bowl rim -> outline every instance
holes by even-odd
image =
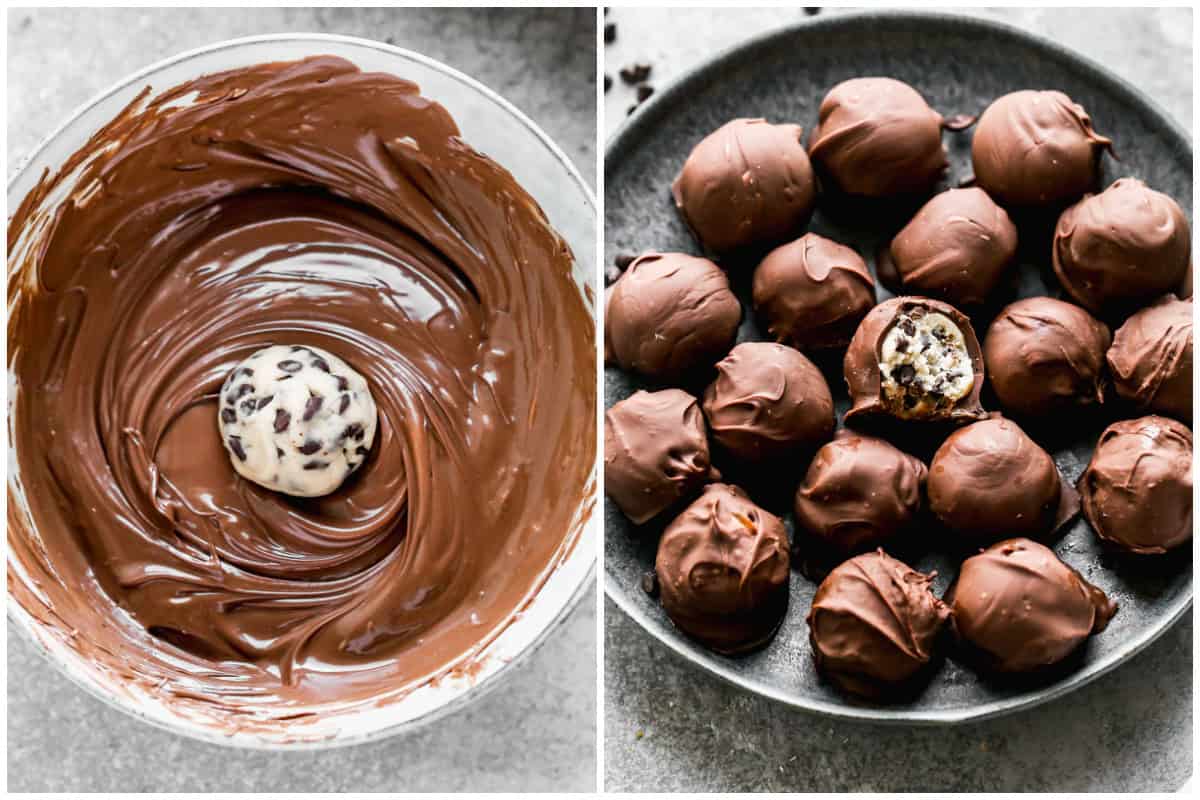
[[[443,704],[416,717],[376,729],[337,738],[283,741],[260,738],[233,738],[210,728],[198,726],[175,716],[170,723],[122,701],[82,674],[76,675],[56,656],[34,631],[31,617],[7,594],[7,616],[10,623],[60,675],[106,705],[161,730],[203,742],[241,750],[296,751],[328,750],[371,742],[411,732],[462,709],[491,693],[543,646],[550,636],[562,627],[596,583],[598,554],[595,547],[583,556],[588,566],[564,603],[522,649],[477,683],[469,686]],[[597,207],[596,194],[568,156],[541,128],[511,102],[480,81],[440,61],[406,48],[356,36],[310,32],[292,32],[245,36],[213,42],[160,59],[112,83],[69,113],[62,122],[18,160],[6,186],[9,194],[42,152],[84,114],[132,84],[146,82],[159,71],[214,52],[273,42],[330,44],[370,49],[416,62],[459,82],[483,96],[526,128],[565,170],[570,181],[576,185],[594,217]],[[586,543],[588,527],[595,526],[597,543],[603,534],[598,502],[592,504],[590,512],[579,521],[578,538],[564,555],[560,555],[547,574],[547,580]],[[599,498],[596,463],[592,463],[592,494]]]
[[[806,19],[760,33],[722,50],[711,58],[687,68],[640,106],[606,139],[604,157],[604,186],[608,185],[609,172],[627,151],[643,143],[669,106],[703,89],[716,73],[753,61],[759,51],[778,46],[795,37],[810,36],[822,30],[845,29],[872,23],[922,23],[1000,37],[1036,50],[1107,85],[1122,101],[1146,108],[1150,122],[1169,134],[1183,151],[1192,153],[1191,137],[1172,116],[1133,85],[1094,60],[1042,36],[1012,24],[987,18],[946,12],[874,9]],[[948,726],[981,721],[1027,709],[1068,694],[1120,666],[1172,628],[1193,605],[1193,589],[1190,575],[1186,596],[1175,604],[1154,628],[1144,629],[1090,670],[1070,676],[1050,686],[963,709],[945,710],[896,709],[883,706],[858,706],[812,698],[798,698],[760,680],[743,676],[726,666],[718,656],[702,651],[673,628],[650,616],[631,599],[625,586],[604,568],[604,593],[616,606],[677,657],[731,685],[795,709],[831,718],[892,725]]]

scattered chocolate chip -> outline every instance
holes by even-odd
[[[921,337],[920,353],[927,352],[932,345],[933,341],[931,337],[925,334],[924,333]]]
[[[895,348],[896,352],[901,353],[907,353],[909,349],[909,340],[905,339],[898,339],[896,343]]]
[[[915,335],[917,329],[911,319],[903,318],[899,323],[901,330],[906,334],[910,336]]]
[[[246,461],[247,457],[239,436],[230,436],[227,441],[230,449],[242,462]]]
[[[321,449],[322,444],[319,440],[311,439],[307,439],[298,449],[301,454],[308,455],[315,453]]]
[[[303,466],[303,470],[309,471],[328,468],[330,462],[318,460],[314,460],[305,463]]]
[[[300,371],[304,366],[298,361],[289,359],[282,361],[277,364],[277,367],[281,370],[288,373],[295,373]]]
[[[346,391],[349,385],[346,377],[338,375],[340,376],[335,376],[337,380],[337,387],[338,391]]]
[[[363,446],[356,447],[355,453],[359,455],[366,455],[368,452],[367,448]]]
[[[236,414],[233,409],[227,408],[221,410],[220,416],[222,421],[227,424],[235,423],[236,419]]]
[[[656,572],[652,571],[647,571],[642,575],[641,582],[641,588],[649,596],[654,597],[658,595],[659,587]]]
[[[619,70],[619,75],[624,82],[631,85],[640,83],[646,80],[649,76],[651,72],[651,65],[642,63],[637,63],[624,67]]]
[[[282,458],[284,455],[284,451],[280,448],[276,447],[276,451],[277,457]]]
[[[351,423],[345,427],[341,435],[342,439],[352,438],[360,442],[365,435],[364,429],[361,423]]]
[[[267,406],[273,399],[273,395],[260,398],[257,402],[257,409],[261,409]]]
[[[339,410],[338,414],[344,414],[351,402],[351,398],[349,394],[343,394],[340,399]]]
[[[637,87],[637,98],[639,102],[643,102],[649,98],[654,92],[654,88],[646,83]]]
[[[944,342],[949,339],[949,334],[942,328],[937,328],[932,331],[933,336],[939,340]]]
[[[304,413],[302,417],[303,421],[309,421],[321,408],[323,404],[323,396],[319,395],[314,395],[309,398],[306,404]]]
[[[274,424],[274,432],[281,433],[287,430],[290,425],[291,419],[291,413],[283,409],[277,409]]]
[[[294,376],[290,375],[286,375],[286,374],[281,376],[276,379],[277,381],[278,382],[291,379]]]
[[[898,383],[903,386],[908,386],[912,384],[916,377],[916,372],[913,366],[906,364],[899,367],[894,373],[895,378]]]
[[[316,368],[327,373],[331,371],[328,363],[324,359],[319,356],[314,356],[311,362],[311,365]]]
[[[638,105],[636,103],[629,106],[626,111],[627,116],[632,114],[637,109]]]
[[[293,345],[295,346],[291,346],[291,352],[298,352],[307,350],[306,346],[297,346]]]
[[[234,374],[241,374],[247,377],[252,377],[254,373],[252,368],[246,367],[242,367]]]
[[[612,43],[616,38],[617,32],[616,23],[606,23],[604,27],[604,40],[605,44]]]
[[[613,81],[610,75],[606,73],[604,76],[604,91],[607,92],[612,88]]]
[[[257,409],[257,401],[253,398],[243,401],[240,406],[241,411],[245,415],[253,414]]]

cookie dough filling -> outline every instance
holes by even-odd
[[[951,408],[971,391],[974,381],[972,364],[962,332],[954,322],[943,314],[918,308],[913,308],[898,315],[880,345],[879,358],[883,401],[892,413],[903,418],[924,418]]]

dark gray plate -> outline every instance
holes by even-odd
[[[700,253],[669,199],[669,185],[693,144],[731,118],[764,116],[773,122],[796,122],[808,129],[815,123],[820,100],[835,83],[854,76],[884,75],[910,82],[944,115],[981,112],[997,95],[1023,88],[1061,88],[1090,112],[1100,133],[1113,138],[1121,161],[1104,160],[1102,185],[1129,174],[1176,198],[1191,218],[1192,150],[1188,135],[1134,88],[1095,64],[1051,43],[1005,25],[947,15],[871,13],[813,20],[750,41],[718,57],[653,96],[609,142],[605,161],[605,264],[620,254],[655,249]],[[655,601],[638,588],[643,573],[651,571],[661,523],[638,530],[610,503],[605,504],[605,574],[607,594],[645,629],[690,662],[748,690],[803,709],[840,717],[936,724],[984,718],[1039,703],[1068,692],[1121,663],[1165,631],[1190,606],[1192,594],[1191,548],[1160,558],[1138,560],[1103,554],[1086,523],[1078,519],[1054,545],[1057,553],[1121,605],[1108,630],[1095,637],[1058,674],[1018,685],[991,681],[948,658],[919,697],[901,704],[873,706],[849,700],[820,679],[813,667],[805,619],[816,584],[793,570],[790,607],[778,636],[765,649],[741,658],[717,656],[678,633]],[[1114,416],[1137,416],[1127,409],[1109,408],[1103,417],[1055,421],[1052,430],[1027,429],[1054,455],[1066,479],[1075,481],[1086,465],[1099,432]],[[998,299],[1060,292],[1049,270],[1049,240],[1044,230],[1022,227],[1021,267]],[[903,222],[870,215],[834,219],[819,209],[808,229],[857,248],[873,267],[876,247]],[[935,592],[946,590],[964,556],[925,551],[905,555],[918,570],[938,570]],[[945,136],[952,166],[945,187],[970,175],[970,131]],[[606,406],[650,385],[610,367],[605,378]],[[735,283],[747,313],[738,340],[762,338],[749,310],[747,266]],[[826,370],[841,414],[847,405],[839,368]],[[777,498],[757,497],[792,527],[785,492]],[[808,465],[799,459],[788,479],[794,487]],[[987,328],[989,311],[974,318],[980,339]]]

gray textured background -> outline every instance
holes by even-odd
[[[299,754],[243,752],[199,743],[153,729],[98,702],[49,668],[11,625],[8,636],[8,788],[12,791],[275,791],[588,791],[595,788],[596,601],[591,592],[559,631],[522,668],[476,705],[413,734],[347,749]],[[534,120],[567,152],[588,182],[595,183],[595,15],[592,10],[366,9],[157,9],[13,10],[8,13],[8,156],[10,167],[79,105],[123,76],[169,55],[215,41],[258,33],[329,32],[385,40],[446,62],[498,91]]]
[[[605,606],[605,788],[610,791],[737,790],[812,791],[1089,791],[1176,790],[1192,772],[1192,614],[1124,666],[1062,700],[998,720],[944,730],[838,722],[794,711],[728,686],[680,661],[607,600]],[[1098,61],[1140,87],[1188,130],[1192,130],[1192,19],[1190,10],[1007,9],[966,12],[1006,21],[1053,38]],[[611,134],[623,121],[634,92],[617,80],[617,69],[638,60],[653,64],[652,84],[661,85],[715,53],[757,33],[804,18],[801,8],[745,11],[613,9],[607,20],[617,24],[617,41],[605,48],[606,70],[616,82],[606,98],[606,133]]]

